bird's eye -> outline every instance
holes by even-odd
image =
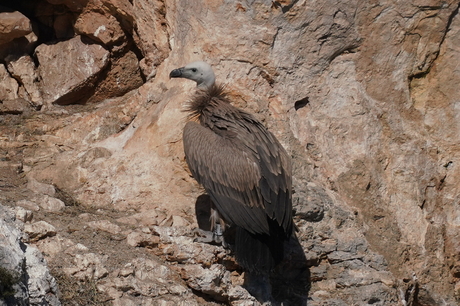
[[[195,68],[190,69],[193,71],[191,72],[197,72],[197,69]]]

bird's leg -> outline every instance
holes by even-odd
[[[192,232],[199,237],[194,238],[194,242],[211,243],[213,242],[213,232],[211,231],[204,230],[200,228],[197,228]]]
[[[200,237],[195,238],[194,242],[200,242],[218,245],[223,245],[221,246],[228,247],[224,240],[223,232],[226,226],[224,220],[220,216],[218,212],[212,204],[210,212],[210,232],[202,229],[195,229],[195,233],[199,235]]]
[[[211,226],[211,230],[213,234],[213,241],[216,243],[220,244],[224,244],[223,233],[222,225],[225,226],[225,225],[217,210],[214,207],[214,205],[212,205],[211,210],[210,220]]]

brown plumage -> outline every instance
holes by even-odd
[[[183,140],[186,159],[193,176],[205,189],[210,196],[217,210],[225,221],[236,226],[235,253],[237,261],[247,270],[264,273],[272,269],[284,258],[284,242],[290,239],[293,232],[291,193],[291,165],[289,156],[273,134],[266,129],[264,125],[247,112],[233,106],[223,88],[212,83],[202,87],[198,81],[198,88],[187,108],[190,120],[184,127]],[[177,69],[171,72],[171,77],[184,77]],[[195,67],[195,62],[181,69],[186,70],[188,66]]]

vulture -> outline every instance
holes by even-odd
[[[197,82],[197,89],[187,105],[188,119],[183,131],[183,143],[187,163],[193,176],[204,188],[210,197],[219,216],[211,213],[212,224],[220,220],[235,227],[235,240],[233,248],[236,260],[245,270],[258,274],[266,274],[273,270],[283,259],[285,254],[284,246],[294,233],[292,214],[291,183],[291,164],[290,157],[277,139],[262,123],[249,113],[232,105],[230,98],[223,86],[216,85],[214,72],[209,64],[199,61],[171,71],[170,78],[185,78]],[[220,234],[218,224],[212,227]]]

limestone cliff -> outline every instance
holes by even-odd
[[[460,0],[379,1],[289,0],[281,1],[143,0],[44,0],[36,1],[5,1],[0,14],[0,203],[35,211],[31,224],[44,220],[56,227],[57,234],[32,241],[41,250],[56,273],[61,273],[61,293],[64,280],[92,279],[103,302],[119,305],[163,303],[250,305],[257,302],[240,286],[243,276],[224,248],[193,243],[192,229],[196,227],[196,199],[203,192],[187,171],[180,137],[185,120],[183,106],[195,84],[167,79],[170,70],[195,60],[205,60],[213,66],[218,82],[225,83],[236,105],[254,113],[275,134],[293,158],[296,219],[299,238],[308,263],[308,273],[299,272],[307,281],[289,291],[284,287],[276,296],[297,305],[308,300],[308,305],[457,305],[460,298],[460,112],[459,102]]]

